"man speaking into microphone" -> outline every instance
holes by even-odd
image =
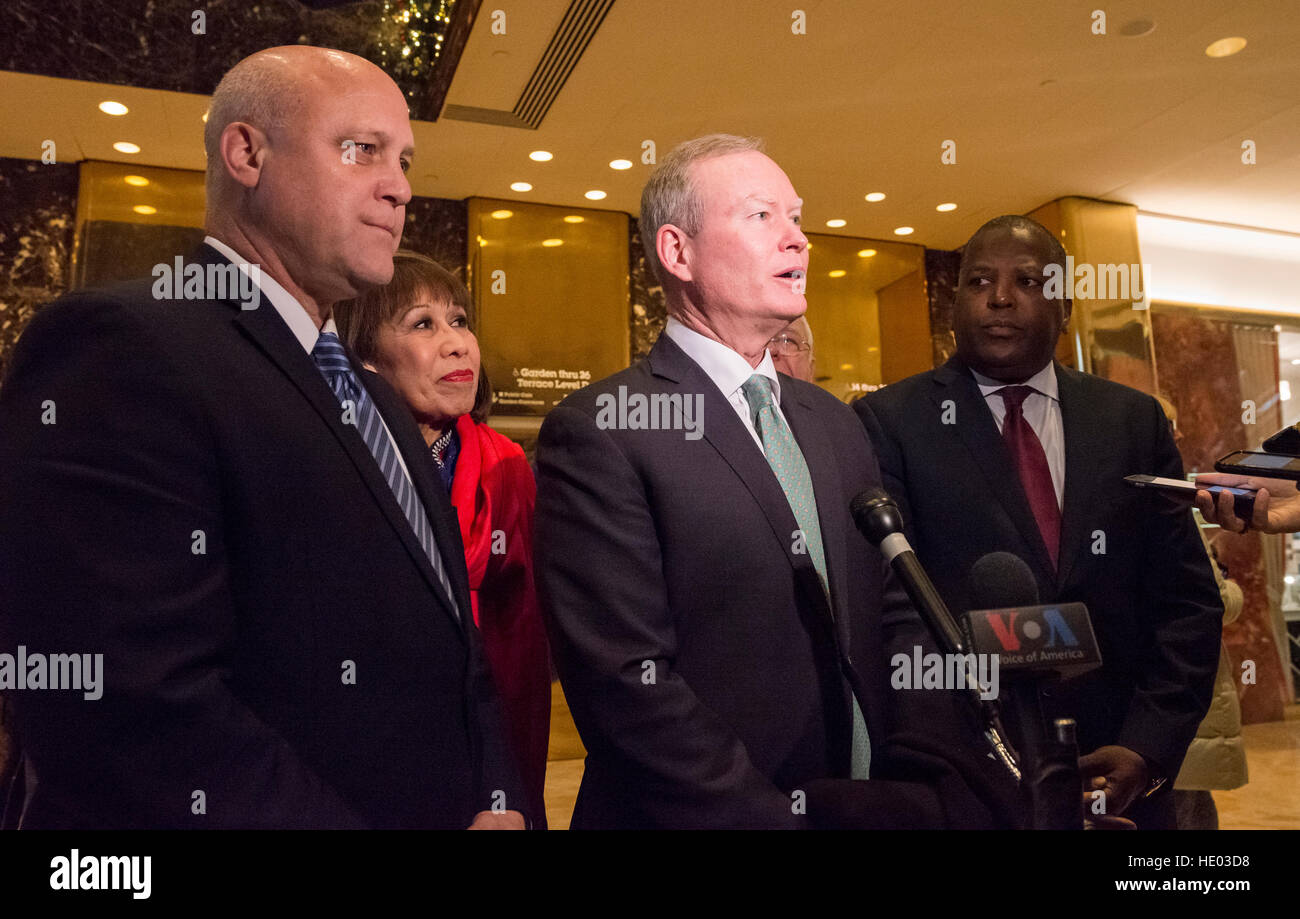
[[[1181,479],[1184,471],[1167,422],[1155,399],[1130,388],[1064,367],[1053,359],[1057,341],[1067,327],[1072,302],[1044,295],[1049,265],[1065,265],[1065,252],[1051,232],[1027,217],[1003,216],[987,222],[963,248],[953,320],[957,352],[946,364],[869,394],[854,404],[877,449],[884,485],[902,509],[909,540],[950,608],[958,615],[971,608],[969,574],[974,563],[990,552],[1010,552],[1030,564],[1042,603],[1083,602],[1089,609],[1100,648],[1103,667],[1042,692],[1046,718],[1070,717],[1078,722],[1080,769],[1087,789],[1103,791],[1107,816],[1127,816],[1141,828],[1174,828],[1171,782],[1207,709],[1216,670],[1222,606],[1188,506],[1123,482],[1126,475],[1143,473]]]
[[[823,390],[775,371],[766,343],[806,310],[807,241],[800,227],[801,202],[785,174],[751,139],[716,134],[684,143],[665,158],[643,192],[640,222],[648,260],[664,287],[668,325],[645,361],[566,398],[542,425],[537,451],[536,574],[558,671],[588,755],[572,822],[575,828],[790,828],[847,823],[885,827],[989,826],[1001,823],[964,784],[959,746],[928,720],[906,719],[889,687],[889,648],[923,642],[920,622],[878,554],[856,530],[848,510],[854,494],[880,484],[869,442],[849,409]],[[624,423],[608,407],[618,392],[655,404],[699,404],[703,429]],[[910,727],[919,744],[902,745],[898,735]],[[974,771],[988,761],[976,750]]]

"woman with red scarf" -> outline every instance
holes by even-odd
[[[395,256],[393,281],[333,309],[342,340],[402,396],[418,422],[457,514],[465,551],[473,609],[500,698],[510,740],[533,813],[545,815],[543,796],[550,716],[550,668],[546,638],[532,578],[532,521],[536,484],[522,448],[484,423],[491,403],[491,390],[481,370],[478,343],[473,331],[471,298],[463,283],[434,260],[401,249]]]

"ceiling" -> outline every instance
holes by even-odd
[[[684,139],[714,130],[762,136],[805,200],[805,224],[817,233],[902,240],[892,230],[904,224],[916,229],[905,241],[946,249],[959,247],[981,222],[1000,213],[1025,212],[1063,195],[1081,195],[1134,203],[1144,211],[1300,233],[1300,4],[1293,0],[1155,0],[1107,3],[1107,35],[1092,34],[1094,1],[962,3],[955,0],[803,0],[807,34],[792,34],[792,4],[754,0],[617,0],[537,131],[445,118],[415,124],[417,157],[411,180],[416,194],[452,198],[476,195],[637,212],[641,187],[651,167],[640,162],[644,141],[653,141],[660,156]],[[202,170],[202,96],[0,72],[0,155],[39,159],[42,139],[55,139],[60,162],[87,158]],[[567,0],[495,0],[481,10],[449,92],[447,105],[507,111],[513,106],[568,6]],[[1212,40],[1243,35],[1249,44],[1232,58],[1212,59],[1203,52]],[[120,100],[132,110],[118,119],[96,110],[102,99]],[[1121,35],[1125,23],[1151,19],[1155,30],[1139,38]],[[143,149],[132,157],[112,150],[115,140],[132,140]],[[1257,164],[1242,164],[1242,141],[1254,140]],[[956,164],[940,163],[941,144],[956,143]],[[615,157],[633,160],[634,168],[618,173],[606,164]],[[505,35],[492,33],[495,9],[505,12]],[[552,151],[550,163],[529,161],[530,150]],[[582,196],[591,188],[608,192],[597,205]],[[511,192],[510,182],[531,182],[529,193]],[[863,198],[873,190],[888,196],[874,205]],[[934,210],[943,201],[959,205],[947,214]],[[833,217],[847,221],[841,229],[825,227]]]

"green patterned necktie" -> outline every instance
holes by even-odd
[[[782,488],[802,534],[804,544],[818,575],[829,605],[830,597],[825,558],[815,497],[810,473],[803,455],[792,433],[776,410],[773,399],[772,380],[763,374],[753,374],[741,387],[749,408],[751,419],[762,443],[767,460]],[[855,779],[868,779],[871,750],[866,724],[855,695],[850,691],[853,719],[851,776]]]

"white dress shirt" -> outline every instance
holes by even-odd
[[[751,367],[748,361],[736,351],[685,326],[673,317],[668,317],[664,333],[700,366],[735,410],[761,451],[763,444],[753,422],[750,407],[741,387],[754,374],[762,374],[772,381],[774,408],[782,423],[788,426],[780,407],[780,385],[770,352],[765,351],[762,359],[757,367]]]
[[[265,297],[269,301],[308,354],[312,352],[321,333],[328,332],[338,334],[334,318],[329,318],[319,330],[315,322],[295,297],[259,266],[256,278],[249,275]],[[206,236],[203,241],[216,250],[248,275],[248,262],[224,243],[211,236]],[[379,409],[375,405],[375,410],[393,447],[394,452],[408,481],[410,475],[401,453]],[[359,384],[361,377],[357,374]]]
[[[1026,385],[1035,390],[1022,403],[1022,414],[1037,436],[1046,456],[1059,508],[1063,508],[1065,462],[1063,426],[1058,385],[1054,362],[1050,362],[1022,384],[1006,384],[984,376],[975,371],[971,371],[1001,433],[1007,410],[1001,396],[993,395],[997,390],[1009,385]]]

